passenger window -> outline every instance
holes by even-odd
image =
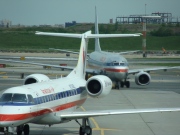
[[[14,94],[12,98],[12,102],[27,102],[27,99],[25,94]]]
[[[41,103],[44,103],[44,101],[43,97],[40,97],[41,101]]]
[[[60,99],[59,98],[57,93],[56,96],[56,100]]]
[[[64,98],[64,95],[62,91],[61,93],[61,97]]]
[[[59,99],[61,99],[61,93],[58,93]]]
[[[6,93],[2,95],[0,99],[0,102],[8,102],[12,101],[12,93]]]
[[[43,96],[44,103],[45,102],[47,102],[45,96]]]
[[[52,94],[51,97],[52,97],[52,101],[55,100],[54,94]]]
[[[75,88],[74,93],[76,95],[77,95],[76,90]]]
[[[34,103],[34,99],[33,99],[32,95],[27,95],[28,97],[28,103]]]
[[[64,93],[64,97],[67,97],[66,92],[62,92]]]
[[[47,102],[49,102],[49,97],[47,95],[46,98]]]
[[[74,91],[72,89],[71,93],[73,97],[74,94]]]

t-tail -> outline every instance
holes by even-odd
[[[67,77],[78,77],[83,78],[85,79],[86,63],[87,52],[88,44],[88,37],[86,36],[91,35],[91,31],[88,31],[82,34],[61,33],[56,33],[40,32],[36,32],[37,35],[55,36],[65,37],[80,38],[81,38],[81,44],[80,49],[79,56],[78,60],[77,65],[74,69],[75,70],[71,71]]]
[[[81,45],[80,50],[79,57],[77,65],[74,69],[67,77],[80,77],[85,79],[86,63],[87,52],[88,44],[88,39],[91,38],[99,39],[100,38],[119,37],[130,37],[139,36],[139,34],[91,34],[91,31],[88,31],[82,34],[65,33],[57,33],[41,32],[36,32],[37,35],[55,36],[66,37],[77,38],[81,38]]]
[[[77,66],[75,68],[67,77],[77,77],[77,76],[85,79],[86,63],[87,52],[88,44],[88,38],[86,38],[86,35],[91,34],[91,31],[89,31],[87,32],[83,34],[82,33],[81,44],[79,55]]]

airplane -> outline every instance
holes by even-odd
[[[129,75],[135,75],[135,82],[137,85],[144,86],[149,84],[151,80],[151,77],[149,73],[152,71],[162,70],[167,71],[167,69],[180,69],[180,67],[179,66],[171,67],[157,67],[153,68],[135,69],[129,69],[129,64],[126,58],[121,55],[123,54],[132,53],[138,51],[131,51],[116,53],[102,51],[100,45],[99,37],[98,37],[96,38],[95,39],[95,49],[92,53],[88,54],[88,66],[91,68],[86,68],[86,78],[88,78],[88,75],[105,75],[109,77],[114,83],[115,81],[115,88],[118,89],[123,88],[125,85],[128,89],[130,86]],[[0,61],[5,61],[21,63],[27,64],[31,64],[45,66],[53,67],[57,68],[61,68],[62,70],[67,69],[73,70],[74,67],[67,66],[63,66],[48,64],[20,61],[10,60],[6,60],[0,59]],[[95,8],[95,34],[99,34],[98,23],[98,18],[97,13]],[[134,37],[142,35],[138,33],[134,34],[121,34],[120,38],[121,37]],[[78,52],[69,51],[60,49],[49,48],[51,49],[58,50],[64,52],[78,54]],[[59,36],[59,34],[57,33],[43,33],[44,35],[55,36]],[[119,36],[114,34],[113,38],[114,37],[119,37]],[[70,37],[72,36],[67,36]]]
[[[96,34],[91,34],[91,31],[88,31],[82,34],[59,33],[58,36],[73,37],[81,39],[80,51],[78,60],[77,65],[66,77],[50,80],[46,75],[42,74],[32,74],[26,77],[23,85],[9,88],[2,92],[0,100],[0,131],[2,131],[7,135],[12,135],[16,130],[17,135],[25,134],[23,135],[30,135],[30,128],[29,123],[32,123],[51,126],[55,124],[61,124],[75,120],[80,126],[79,131],[79,135],[92,135],[92,128],[88,117],[93,117],[110,115],[131,114],[137,113],[158,112],[169,112],[180,111],[180,108],[157,108],[135,109],[108,110],[95,111],[74,111],[78,108],[85,102],[88,96],[92,98],[100,98],[108,95],[112,88],[112,82],[107,76],[101,75],[94,76],[85,81],[86,62],[88,41],[89,38],[108,37],[116,36],[118,35],[106,34],[108,35]],[[36,35],[44,35],[44,32],[36,32]],[[81,125],[76,119],[82,119]]]
[[[130,87],[130,83],[128,80],[128,76],[132,74],[135,75],[135,83],[138,85],[144,86],[149,84],[151,80],[151,77],[149,73],[152,71],[162,70],[166,71],[168,69],[178,69],[180,68],[179,66],[173,67],[160,67],[141,69],[129,69],[129,64],[126,58],[121,55],[124,54],[136,52],[139,50],[123,52],[115,53],[103,51],[101,50],[99,38],[95,38],[95,49],[92,53],[88,54],[88,60],[87,65],[88,63],[89,68],[86,69],[87,77],[88,75],[89,74],[94,75],[98,75],[100,74],[108,76],[114,83],[115,81],[115,88],[119,89],[125,86],[128,88]],[[99,34],[98,22],[98,18],[96,10],[96,7],[95,10],[95,34]],[[78,54],[78,52],[75,52],[66,50],[51,48],[49,49],[54,50],[58,50],[62,52],[72,53],[74,54]],[[57,36],[57,34],[55,33],[51,35],[53,36]],[[73,68],[67,67],[64,69],[71,69]],[[124,34],[124,38],[125,37],[129,34]],[[51,65],[52,67],[56,67],[57,66]],[[139,35],[142,35],[138,33],[136,33]]]

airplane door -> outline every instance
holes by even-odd
[[[37,112],[36,110],[36,116],[40,116],[41,110],[40,112],[41,104],[41,100],[39,96],[38,92],[35,93],[36,97],[36,108]]]
[[[32,106],[30,106],[30,113],[32,113],[32,115],[36,117],[40,115],[40,111],[39,110],[40,106],[40,102],[39,95],[37,92],[33,92],[34,97],[33,98],[32,95],[26,95],[28,96],[28,100],[29,104],[32,104]],[[31,100],[31,96],[32,98]]]

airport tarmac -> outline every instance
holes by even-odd
[[[112,90],[110,94],[104,98],[98,99],[90,98],[89,97],[85,103],[79,110],[83,111],[90,110],[112,110],[116,109],[139,108],[155,108],[176,107],[180,107],[180,70],[168,70],[168,72],[159,71],[150,73],[152,76],[152,80],[150,84],[146,86],[139,86],[134,83],[134,76],[130,76],[131,87],[127,89],[128,88],[123,88],[119,90]],[[114,115],[90,118],[92,124],[93,130],[93,135],[150,135],[179,135],[180,131],[180,112],[165,112],[163,113],[150,113],[138,114],[118,115]],[[50,127],[41,125],[30,124],[31,135],[78,135],[79,126],[74,120],[68,123],[54,125]],[[4,68],[3,71],[0,68],[0,90],[3,90],[9,87],[17,86],[23,84],[23,79],[20,78],[20,73],[13,72],[12,69]],[[56,78],[58,72],[58,75],[68,71],[61,71],[52,69],[48,70],[42,69],[42,67],[34,67],[32,70],[32,67],[22,67],[19,69],[22,72],[33,70],[31,71],[38,72],[40,71],[45,72],[53,72],[53,74],[46,74],[51,78]],[[29,74],[25,73],[25,77]],[[81,120],[78,121],[81,122]]]

